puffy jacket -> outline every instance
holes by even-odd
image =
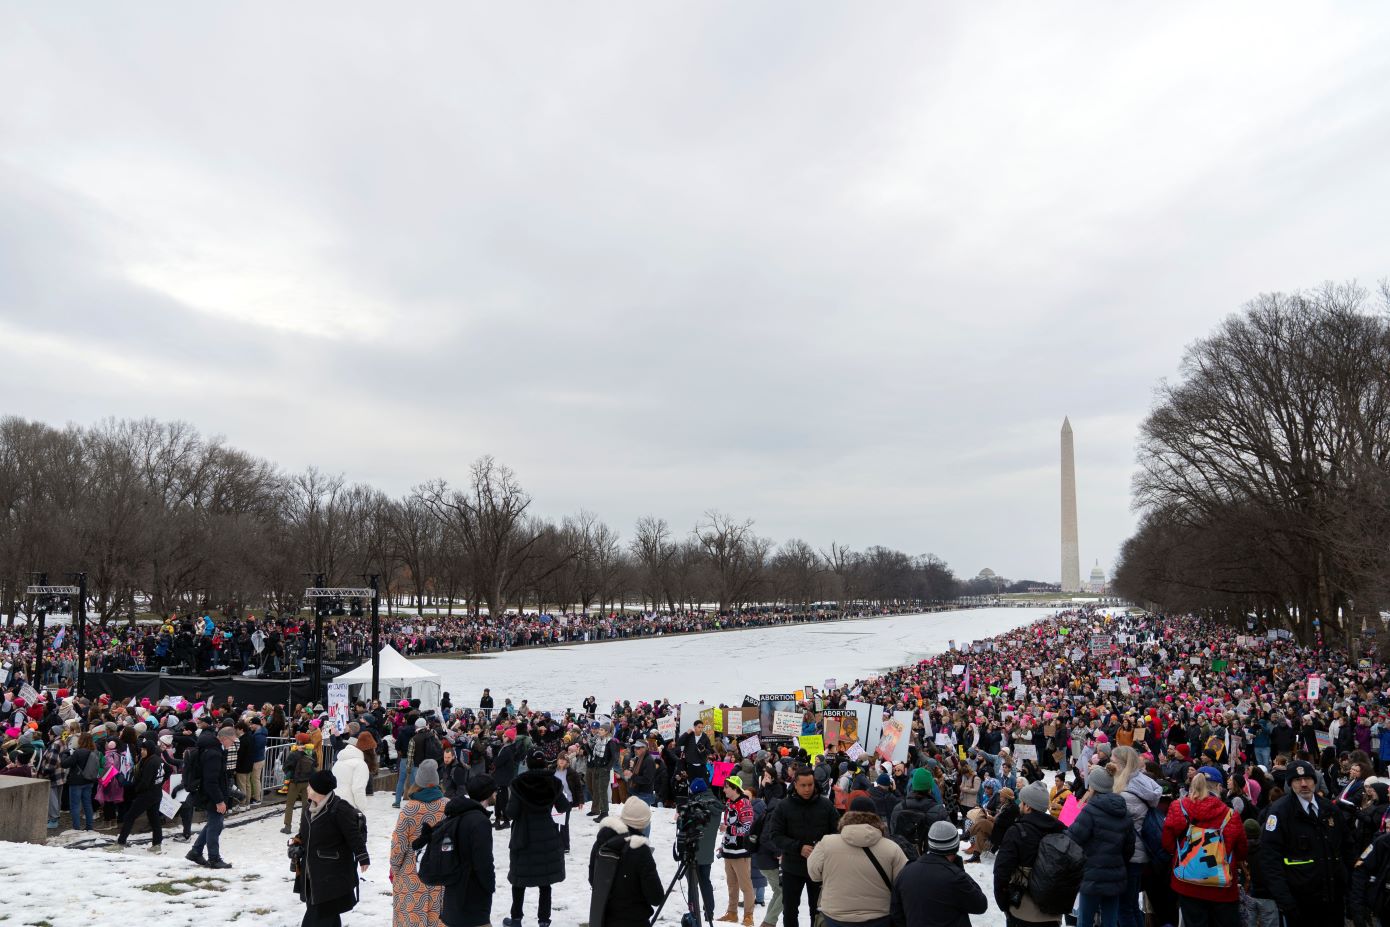
[[[456,834],[456,851],[462,855],[462,874],[458,883],[445,886],[442,911],[442,922],[453,927],[490,923],[491,901],[496,888],[493,849],[493,836],[488,809],[468,796],[458,796],[447,803],[445,810],[446,817],[461,816]]]
[[[603,820],[590,856],[588,878],[591,889],[593,885],[595,863],[600,849],[621,853],[609,892],[603,916],[603,927],[646,927],[654,910],[663,899],[665,892],[649,843],[642,835],[631,831],[616,815]]]
[[[1130,780],[1122,796],[1137,837],[1139,833],[1148,810],[1157,807],[1162,795],[1162,789],[1152,778],[1142,772],[1137,772]],[[1142,840],[1136,840],[1133,854],[1128,861],[1136,863],[1148,863],[1149,856]]]
[[[1009,907],[1010,881],[1015,871],[1021,867],[1031,868],[1035,863],[1039,845],[1044,836],[1065,831],[1064,826],[1050,814],[1033,811],[1022,813],[1006,835],[996,855],[994,869],[993,895],[1000,909],[1025,922],[1052,923],[1057,919],[1040,911],[1026,894],[1020,907]]]
[[[840,819],[840,833],[827,836],[818,843],[807,861],[808,874],[812,880],[822,882],[818,909],[829,917],[842,921],[859,922],[887,916],[891,910],[892,882],[908,863],[906,856],[896,844],[884,837],[879,816],[863,812],[848,812]],[[871,854],[889,878],[886,883],[866,854]]]
[[[1085,869],[1080,890],[1082,893],[1107,897],[1119,895],[1124,891],[1127,880],[1127,862],[1132,856],[1136,838],[1123,797],[1111,793],[1093,795],[1068,830],[1071,836],[1085,851]]]
[[[1223,832],[1233,876],[1247,857],[1248,844],[1242,820],[1233,810],[1213,794],[1199,800],[1184,798],[1171,804],[1164,823],[1163,834],[1164,847],[1177,858],[1176,848],[1186,833],[1190,824],[1210,828],[1220,827],[1223,819],[1230,815]],[[1217,902],[1233,902],[1239,900],[1239,891],[1234,879],[1227,888],[1201,886],[1179,881],[1174,874],[1170,879],[1173,890],[1180,895]]]
[[[563,796],[560,784],[550,769],[533,769],[521,774],[512,783],[507,813],[513,823],[510,836],[508,881],[514,886],[535,887],[555,884],[565,880],[565,865],[564,850],[558,827],[551,816],[552,809],[563,812],[569,807]]]
[[[363,813],[367,812],[367,801],[366,790],[370,774],[365,758],[360,749],[350,743],[340,751],[331,769],[337,782],[334,793]]]
[[[988,901],[982,890],[957,857],[954,861],[936,853],[925,853],[915,861],[905,866],[894,881],[890,916],[893,927],[970,927],[970,915],[986,913]]]
[[[769,840],[782,855],[781,864],[783,870],[797,874],[806,873],[806,858],[801,855],[802,846],[812,846],[829,834],[835,833],[839,815],[829,800],[818,795],[806,800],[794,791],[775,806],[764,832],[764,840]]]

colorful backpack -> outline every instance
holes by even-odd
[[[1224,836],[1224,830],[1232,818],[1232,812],[1228,810],[1220,824],[1213,828],[1206,828],[1192,823],[1186,807],[1180,802],[1179,807],[1188,823],[1187,829],[1178,845],[1173,865],[1173,876],[1181,882],[1212,888],[1225,888],[1235,884],[1229,852]]]

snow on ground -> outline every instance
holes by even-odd
[[[222,838],[222,854],[234,867],[220,872],[201,868],[183,858],[188,846],[165,838],[165,856],[148,854],[148,833],[137,834],[124,854],[111,854],[97,847],[85,849],[0,843],[0,924],[89,927],[93,924],[131,924],[157,917],[160,927],[196,927],[232,923],[254,927],[285,927],[299,923],[304,908],[293,890],[284,847],[287,837],[279,833],[283,813],[262,811],[233,816]],[[360,887],[361,899],[354,911],[344,916],[345,927],[390,924],[392,908],[387,874],[390,840],[398,812],[391,808],[392,795],[380,792],[369,799],[369,852],[373,862]],[[587,859],[599,828],[578,810],[571,815],[571,851],[566,860],[566,880],[553,888],[552,923],[557,927],[576,927],[588,921]],[[677,869],[671,853],[675,830],[673,810],[654,809],[652,842],[663,884],[669,884]],[[499,925],[510,909],[510,888],[506,883],[508,831],[495,832],[494,849],[499,885],[492,904],[492,923]],[[682,886],[677,886],[657,923],[676,926],[685,907]],[[712,872],[717,916],[724,912],[727,901],[722,862],[716,859]],[[977,927],[1002,927],[1005,919],[990,901],[991,911],[972,920]],[[967,867],[990,896],[991,866],[987,863]],[[536,924],[536,890],[528,890],[523,923]],[[71,841],[80,836],[74,833],[59,839]],[[802,924],[807,923],[803,899]]]
[[[472,703],[487,685],[500,705],[506,696],[538,708],[563,710],[593,693],[603,705],[617,699],[737,701],[746,693],[789,691],[833,677],[841,681],[874,674],[945,649],[950,638],[962,643],[1003,632],[1051,613],[1051,609],[984,609],[525,650],[474,659],[420,661],[441,675],[457,706]],[[165,856],[147,854],[148,834],[139,833],[123,855],[99,849],[110,840],[68,832],[41,846],[0,843],[0,926],[90,927],[94,920],[118,925],[156,917],[162,927],[222,923],[270,927],[298,924],[303,909],[292,888],[281,827],[282,811],[269,809],[234,815],[222,837],[222,854],[235,868],[223,871],[204,870],[182,858],[189,847],[165,838]],[[373,860],[356,909],[344,918],[346,925],[378,925],[390,922],[389,845],[397,814],[387,793],[369,799],[369,850]],[[552,921],[556,927],[577,927],[588,920],[587,856],[598,826],[578,811],[572,815],[572,847],[565,881],[555,887]],[[653,843],[664,882],[673,876],[674,811],[658,809],[653,814]],[[493,924],[509,912],[510,892],[505,880],[508,832],[499,832],[494,842],[500,888],[493,901]],[[658,923],[675,926],[685,908],[679,886]],[[712,873],[718,914],[726,902],[722,864],[717,859]],[[1005,923],[991,901],[991,911],[973,922],[990,927]],[[989,864],[967,867],[988,891]],[[535,924],[535,891],[529,892],[524,923]]]
[[[944,651],[952,638],[961,644],[1002,633],[1056,612],[1046,608],[989,608],[799,625],[525,649],[464,659],[426,659],[414,661],[438,674],[455,707],[474,706],[486,686],[500,707],[508,696],[516,704],[527,698],[531,709],[557,711],[580,707],[586,695],[594,695],[602,708],[617,699],[723,702],[737,705],[745,694],[794,691],[808,685],[821,686],[828,677],[842,682],[867,676]]]

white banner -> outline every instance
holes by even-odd
[[[335,733],[340,736],[344,734],[347,728],[349,712],[348,689],[348,683],[328,683],[327,688],[327,707],[330,725]]]
[[[772,733],[776,735],[796,737],[801,736],[802,716],[798,712],[776,711],[774,716]]]
[[[741,755],[745,758],[751,757],[761,749],[759,735],[755,734],[739,743],[739,748]]]

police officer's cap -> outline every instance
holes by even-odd
[[[1302,778],[1317,779],[1317,774],[1315,768],[1312,764],[1306,761],[1300,760],[1290,765],[1287,778],[1289,782]]]

